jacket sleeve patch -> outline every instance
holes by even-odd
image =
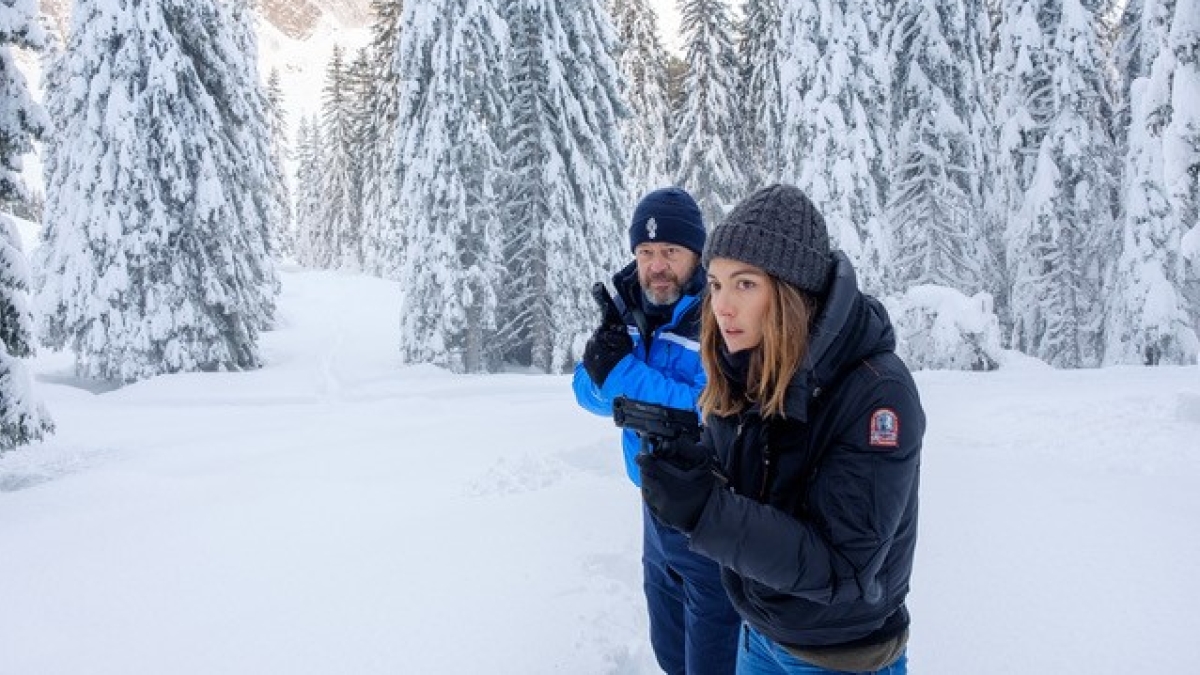
[[[897,448],[899,443],[900,420],[895,411],[889,408],[878,408],[870,415],[868,444],[872,447],[885,448]]]

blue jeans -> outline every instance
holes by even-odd
[[[643,508],[644,533],[643,552],[644,589],[647,601],[652,645],[658,665],[669,675],[734,675],[741,619],[733,608],[720,580],[720,568],[715,562],[690,550],[685,535],[656,521],[647,509]]]
[[[736,675],[838,675],[843,671],[833,671],[809,664],[792,655],[776,643],[752,628],[747,626],[743,631],[743,640],[742,647],[739,651]],[[906,655],[902,655],[899,659],[889,667],[876,671],[872,671],[872,675],[907,675],[907,662]]]

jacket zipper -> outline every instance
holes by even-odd
[[[764,440],[763,447],[763,474],[759,497],[759,501],[763,503],[767,503],[767,493],[769,485],[771,458],[771,451],[769,440]],[[740,441],[745,423],[745,413],[741,413],[739,417],[735,435],[735,441]],[[764,426],[764,436],[767,436],[766,431]]]
[[[745,413],[740,411],[738,418],[733,441],[731,445],[732,450],[726,460],[727,464],[722,467],[722,471],[720,476],[725,486],[731,486],[731,482],[729,477],[725,472],[730,472],[729,475],[734,475],[735,468],[740,465],[739,452],[744,425]]]
[[[760,490],[759,501],[763,503],[767,503],[768,490],[769,484],[771,460],[771,450],[769,442],[764,442],[763,455],[763,475],[762,484]]]
[[[767,431],[767,426],[763,423],[762,428],[763,441],[762,444],[762,484],[758,490],[758,502],[767,503],[767,490],[770,485],[770,436]],[[745,423],[745,417],[738,417],[738,438],[742,437],[742,430]]]

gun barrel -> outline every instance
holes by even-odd
[[[641,435],[656,440],[674,440],[682,437],[698,435],[699,429],[699,419],[694,411],[658,405],[624,397],[617,397],[613,402],[613,418],[617,426],[630,429]]]
[[[597,303],[601,308],[606,310],[608,306],[612,301],[611,296],[607,288],[603,282],[595,282],[591,289],[592,296]]]

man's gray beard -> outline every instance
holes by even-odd
[[[677,288],[669,292],[667,302],[658,302],[650,292],[649,293],[643,286],[642,290],[644,299],[646,303],[660,307],[668,307],[673,305],[681,299],[682,295],[682,290]]]

